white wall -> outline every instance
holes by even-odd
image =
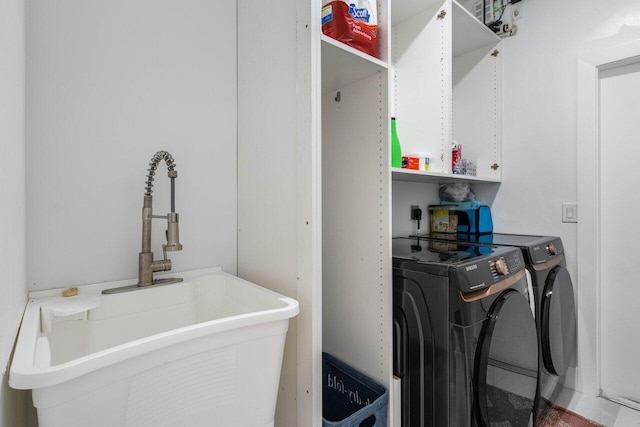
[[[12,390],[7,385],[7,365],[26,299],[25,278],[25,190],[24,123],[24,25],[22,0],[8,0],[0,2],[0,156],[2,163],[0,170],[0,197],[2,209],[0,213],[0,258],[1,262],[0,275],[0,370],[2,374],[0,381],[0,426],[5,427],[22,426],[25,422],[26,393]]]
[[[577,58],[589,52],[640,38],[640,3],[636,0],[612,0],[605,2],[594,0],[568,0],[561,2],[549,0],[527,0],[518,3],[522,18],[516,21],[518,34],[504,42],[504,88],[503,155],[504,159],[503,182],[493,205],[494,224],[497,231],[534,233],[561,236],[567,253],[568,267],[578,294],[580,290],[576,272],[578,246],[576,224],[561,223],[561,203],[577,201],[577,169],[576,160],[577,138]],[[580,388],[572,370],[567,384]],[[583,356],[578,354],[578,364]]]
[[[180,237],[185,250],[168,254],[175,271],[218,265],[228,272],[236,273],[237,206],[236,139],[237,130],[236,27],[236,0],[215,1],[127,0],[32,0],[26,4],[26,88],[27,230],[28,288],[32,290],[136,277],[141,240],[141,212],[146,169],[151,156],[161,148],[170,152],[177,162],[176,210],[180,215]],[[154,214],[168,213],[169,181],[164,163],[159,167],[154,188]],[[154,220],[154,249],[159,259],[166,221]]]

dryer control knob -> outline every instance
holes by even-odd
[[[509,272],[507,265],[504,259],[500,259],[495,261],[495,266],[497,274],[501,276],[504,275],[508,274]]]
[[[547,250],[549,254],[553,255],[557,255],[557,250],[554,244],[550,243],[551,244],[547,245]]]

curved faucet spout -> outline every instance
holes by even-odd
[[[172,180],[177,177],[177,172],[175,169],[175,165],[174,160],[171,154],[166,151],[162,150],[157,152],[152,158],[149,164],[150,168],[148,171],[146,184],[145,191],[145,196],[151,196],[154,178],[158,165],[162,160],[165,160],[167,167],[168,171],[168,175]],[[174,212],[174,206],[173,187],[172,190],[172,212]]]

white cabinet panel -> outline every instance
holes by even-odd
[[[376,74],[340,89],[340,102],[333,93],[324,94],[322,103],[323,123],[323,304],[323,349],[390,387],[392,374],[391,352],[392,328],[389,235],[390,222],[389,149],[388,143],[389,127],[385,119],[388,115],[387,72]]]

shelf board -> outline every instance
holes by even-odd
[[[502,40],[487,27],[475,18],[469,11],[454,0],[452,0],[453,50],[453,57],[455,57],[473,51],[482,47],[494,45]]]
[[[481,183],[500,183],[501,179],[490,178],[486,178],[468,175],[459,175],[430,172],[397,168],[392,168],[392,177],[393,181],[423,182],[428,183],[453,183],[458,182]]]
[[[323,34],[321,37],[322,45],[322,93],[326,93],[334,91],[376,73],[388,70],[388,64],[382,61]]]

